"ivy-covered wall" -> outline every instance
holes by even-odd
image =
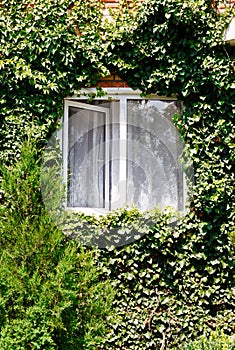
[[[21,143],[29,132],[38,140],[38,147],[42,148],[49,135],[55,128],[62,114],[63,97],[77,95],[82,87],[96,85],[100,77],[116,72],[128,85],[145,93],[156,93],[167,96],[176,95],[184,104],[184,114],[175,118],[175,122],[184,140],[194,167],[195,185],[189,214],[175,227],[168,226],[165,215],[158,216],[149,233],[133,244],[109,252],[101,251],[100,261],[117,289],[116,307],[117,323],[110,324],[110,335],[104,343],[104,348],[131,349],[179,348],[179,343],[197,335],[205,329],[221,327],[230,334],[235,330],[234,309],[235,305],[234,284],[234,250],[228,237],[235,230],[234,157],[235,153],[234,132],[235,91],[232,86],[234,82],[234,70],[229,48],[223,42],[222,33],[229,21],[228,16],[219,14],[210,0],[147,0],[137,9],[130,8],[123,3],[113,15],[114,21],[104,21],[102,3],[94,1],[40,0],[28,3],[15,0],[2,0],[0,8],[0,85],[1,118],[0,123],[0,160],[6,164],[18,158]],[[121,211],[101,220],[81,215],[76,217],[81,229],[131,226],[134,219],[141,213]]]

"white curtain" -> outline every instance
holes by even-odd
[[[68,141],[68,206],[76,207],[103,208],[110,210],[126,205],[134,204],[141,210],[153,209],[156,205],[162,208],[170,206],[183,211],[183,176],[182,167],[179,159],[182,148],[178,133],[172,122],[172,116],[180,111],[176,102],[153,100],[127,100],[127,106],[126,135],[120,139],[120,101],[109,102],[101,101],[95,101],[90,109],[88,103],[86,108],[69,106]],[[123,177],[123,159],[120,159],[120,149],[126,149],[124,160],[126,164]],[[106,113],[101,110],[109,111],[109,120]]]
[[[178,133],[172,122],[172,116],[180,111],[175,102],[151,100],[128,101],[128,150],[127,173],[127,200],[128,204],[134,203],[139,208],[143,210],[150,209],[156,206],[163,208],[167,206],[171,206],[178,210],[182,210],[183,202],[183,181],[181,164],[179,158],[181,151],[181,144]]]
[[[74,207],[90,207],[105,208],[105,168],[106,164],[105,153],[105,113],[74,107],[69,107],[68,140],[69,140],[68,169],[68,176],[69,180],[68,189],[68,205]]]
[[[68,140],[69,138],[68,171],[68,176],[69,180],[68,189],[68,206],[76,207],[103,208],[110,210],[114,208],[117,201],[120,203],[119,183],[119,146],[120,142],[119,137],[119,101],[110,102],[100,101],[94,101],[93,110],[89,110],[89,105],[87,108],[69,107]],[[108,119],[106,113],[95,110],[96,105],[108,111],[109,118]]]

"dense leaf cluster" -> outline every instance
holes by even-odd
[[[66,0],[56,1],[48,1],[40,0],[30,3],[19,1],[1,1],[0,12],[0,75],[1,136],[0,147],[6,153],[1,156],[5,159],[7,155],[12,156],[16,155],[26,128],[31,129],[31,121],[35,121],[39,128],[35,130],[35,137],[45,139],[49,130],[54,128],[55,124],[62,115],[63,98],[72,95],[84,85],[94,84],[98,79],[99,75],[107,71],[98,56],[102,49],[99,31],[102,11],[96,1],[78,1],[72,6],[71,1]]]
[[[211,228],[209,223],[197,218],[194,212],[188,218],[173,227],[167,224],[167,216],[156,217],[154,226],[138,241],[121,249],[119,248],[111,252],[103,253],[102,260],[107,269],[107,273],[112,279],[117,292],[115,303],[117,310],[117,322],[110,327],[110,335],[106,342],[104,348],[119,349],[155,349],[166,348],[179,349],[181,344],[196,337],[200,334],[216,327],[223,328],[227,332],[233,334],[235,322],[234,313],[234,250],[226,234]]]
[[[222,350],[220,349],[229,350],[233,350],[235,347],[235,341],[234,337],[230,337],[219,330],[218,329],[216,330],[211,332],[210,336],[207,336],[203,335],[198,339],[192,342],[191,342],[184,347],[184,350],[201,350],[203,349],[208,350]]]
[[[122,36],[114,33],[112,38],[113,52],[110,60],[113,65],[133,88],[140,88],[143,92],[151,93],[155,92],[161,95],[177,95],[181,100],[185,97],[197,99],[200,95],[208,97],[208,93],[216,95],[221,88],[229,85],[230,73],[232,73],[232,68],[224,50],[221,35],[227,20],[219,16],[214,7],[205,1],[195,1],[191,0],[179,1],[150,0],[143,5],[134,26],[128,32],[121,24],[119,30],[124,32]]]

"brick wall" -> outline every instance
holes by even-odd
[[[117,88],[124,87],[128,87],[127,83],[120,78],[116,73],[112,73],[110,76],[104,77],[101,78],[97,85],[97,87],[104,87],[102,88],[113,87]]]

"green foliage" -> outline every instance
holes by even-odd
[[[100,60],[100,53],[103,48],[100,38],[99,30],[101,19],[101,8],[97,2],[93,0],[88,2],[81,0],[72,5],[71,1],[65,0],[55,1],[39,0],[28,4],[19,0],[8,1],[2,0],[0,8],[0,84],[1,133],[0,142],[2,158],[10,158],[17,153],[25,133],[25,128],[32,119],[37,123],[39,129],[37,134],[43,141],[62,115],[62,108],[63,98],[72,95],[83,86],[93,84],[97,81],[100,74],[108,71]],[[15,143],[12,151],[12,143]]]
[[[200,1],[188,0],[180,1],[150,0],[143,3],[138,14],[127,30],[126,26],[121,22],[116,32],[112,33],[112,41],[113,53],[110,57],[110,62],[127,81],[132,88],[139,88],[146,93],[156,92],[160,95],[176,95],[181,99],[194,95],[202,95],[214,92],[228,84],[232,71],[232,66],[227,57],[222,44],[222,32],[229,18],[216,12],[210,1]]]
[[[135,207],[126,207],[111,212],[105,216],[85,215],[84,213],[53,211],[52,214],[57,224],[62,227],[64,233],[69,237],[75,239],[84,245],[112,250],[116,247],[123,246],[141,238],[142,236],[146,235],[152,227],[154,227],[157,220],[164,220],[165,223],[170,221],[173,214],[166,214],[162,213],[157,209],[152,210],[142,213]]]
[[[208,333],[208,329],[221,328],[229,334],[233,334],[235,330],[235,286],[234,282],[235,272],[235,260],[234,249],[229,239],[226,231],[222,227],[212,232],[210,224],[199,218],[192,211],[187,217],[172,221],[172,212],[161,213],[157,210],[146,213],[141,213],[135,208],[124,208],[110,213],[106,216],[87,216],[82,213],[73,213],[62,216],[63,220],[62,227],[64,233],[80,243],[102,247],[106,246],[108,250],[101,250],[99,256],[99,263],[106,272],[117,292],[113,304],[116,316],[109,326],[109,333],[104,339],[101,349],[127,349],[134,350],[141,349],[150,350],[154,348],[163,348],[176,349],[190,339],[194,339],[204,332]],[[121,246],[114,249],[114,245]]]
[[[235,349],[235,341],[234,337],[230,337],[223,333],[223,332],[217,330],[210,333],[209,337],[208,337],[204,335],[200,337],[200,338],[189,344],[184,347],[183,349],[188,350],[229,350]]]
[[[230,232],[230,236],[231,240],[235,246],[235,229],[233,226],[233,228]]]
[[[3,174],[0,210],[1,221],[0,228],[0,326],[0,348],[5,350],[14,349],[18,350],[25,349],[80,349],[97,349],[104,336],[107,318],[111,313],[113,291],[109,283],[103,279],[101,269],[97,267],[95,251],[82,248],[75,241],[69,240],[64,235],[51,221],[41,202],[40,187],[40,163],[31,138],[27,145],[23,147],[19,161],[15,164],[1,169]]]
[[[235,321],[234,314],[235,298],[234,278],[235,274],[234,257],[234,250],[226,234],[220,230],[212,232],[208,224],[196,218],[193,212],[189,221],[195,220],[195,224],[184,222],[180,222],[172,227],[170,225],[166,226],[166,218],[162,217],[156,218],[155,225],[138,241],[123,248],[119,248],[107,253],[103,252],[101,259],[106,267],[113,284],[117,290],[117,294],[114,304],[116,306],[117,320],[110,328],[110,334],[103,349],[140,349],[167,348],[178,349],[179,345],[188,340],[196,337],[208,328],[213,328],[217,326],[229,333],[234,333]],[[187,229],[182,230],[183,224]]]

